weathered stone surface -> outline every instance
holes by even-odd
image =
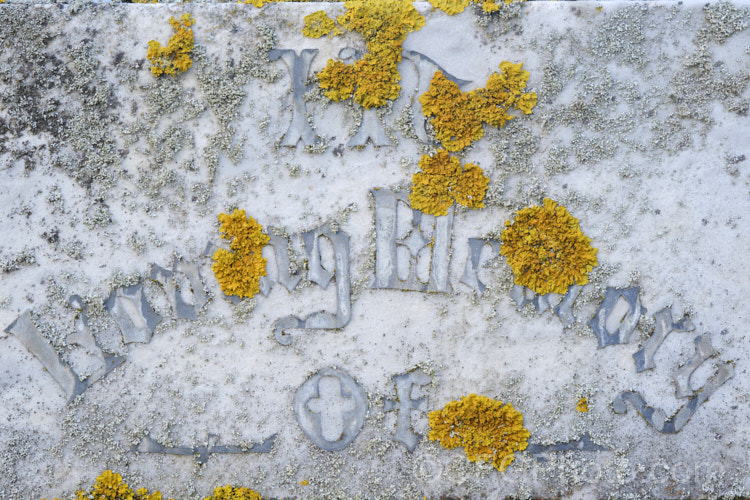
[[[747,198],[750,16],[747,2],[503,2],[490,14],[475,2],[453,17],[424,1],[413,4],[426,23],[399,43],[376,47],[365,36],[393,36],[391,21],[365,34],[345,30],[344,2],[130,4],[86,1],[34,6],[0,2],[0,322],[8,329],[0,337],[0,498],[68,498],[94,481],[97,470],[114,469],[131,485],[162,489],[165,498],[205,498],[218,484],[243,484],[270,498],[724,497],[749,496],[746,426],[750,393],[743,380],[750,354],[746,338],[750,235]],[[520,209],[541,204],[546,197],[567,208],[599,253],[586,285],[542,296],[514,284],[513,272],[500,252],[503,230]],[[530,444],[503,473],[427,438],[429,413],[472,392],[504,401],[523,413]],[[213,254],[234,242],[221,236],[219,216],[244,209],[267,236],[265,276],[234,276],[260,285],[254,297],[225,296],[213,271]],[[166,48],[175,32],[168,20],[190,13],[195,43],[186,72],[155,77],[147,54],[152,40]],[[501,64],[537,96],[529,115],[514,109],[502,127],[489,125],[485,88],[502,84]],[[396,98],[366,111],[356,98],[328,98],[318,75],[330,60],[358,65],[352,88],[393,92]],[[450,154],[460,165],[426,175],[419,162],[444,148],[435,132],[447,123],[472,143]],[[448,215],[435,217],[410,207],[414,182],[433,187]],[[424,115],[423,100],[439,70],[445,76],[444,121]],[[322,10],[345,33],[303,37],[306,16]],[[543,245],[528,249],[527,259],[555,263],[563,255]],[[385,54],[398,58],[363,68],[364,59]],[[483,177],[465,175],[473,163],[490,182],[482,194]],[[584,395],[589,403],[585,413],[575,404]]]

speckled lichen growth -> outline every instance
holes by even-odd
[[[141,488],[135,491],[129,487],[127,483],[123,481],[122,476],[109,470],[102,473],[97,479],[90,491],[78,491],[74,500],[162,500],[162,495],[158,490],[150,494],[146,488]]]
[[[170,18],[169,23],[176,32],[170,39],[166,47],[162,46],[157,40],[150,40],[147,55],[152,64],[151,70],[154,76],[168,75],[175,76],[184,72],[192,66],[192,61],[190,54],[194,46],[194,38],[192,28],[194,20],[191,14],[183,14],[178,21],[173,17]]]
[[[429,0],[429,3],[434,7],[450,15],[454,15],[460,13],[471,3],[482,6],[483,10],[488,13],[498,11],[502,4],[509,4],[515,1],[526,1],[524,0],[501,0],[499,4],[494,0]]]
[[[489,183],[489,178],[484,175],[482,169],[477,165],[469,163],[462,166],[458,158],[451,156],[446,150],[442,149],[432,156],[423,155],[419,163],[421,171],[413,174],[410,201],[412,208],[420,210],[425,213],[437,216],[445,215],[454,202],[466,207],[474,209],[485,207],[483,202]]]
[[[230,485],[215,488],[212,495],[203,499],[206,500],[262,500],[261,495],[255,491],[245,487],[234,487]]]
[[[504,230],[501,235],[502,242],[500,253],[505,256],[514,273],[516,284],[526,286],[540,294],[555,293],[564,294],[570,285],[576,284],[581,285],[588,283],[588,274],[597,264],[597,249],[591,246],[591,241],[582,231],[578,222],[566,209],[550,199],[544,199],[543,206],[527,207],[517,212],[514,221],[506,221]]]
[[[304,17],[304,22],[303,35],[310,38],[319,38],[328,34],[333,30],[333,37],[341,33],[340,28],[335,28],[335,21],[327,16],[325,11],[318,11]]]
[[[398,64],[401,60],[402,44],[408,33],[418,30],[425,24],[425,20],[408,0],[383,0],[376,2],[361,0],[352,0],[345,2],[346,12],[336,19],[344,30],[360,33],[365,39],[368,51],[361,59],[349,64],[330,59],[318,75],[320,86],[329,99],[339,101],[353,96],[354,101],[366,108],[379,107],[398,97],[400,92]]]
[[[529,431],[523,427],[523,416],[509,404],[480,395],[471,394],[458,401],[449,402],[442,410],[429,412],[430,431],[428,436],[431,441],[439,441],[442,446],[449,449],[463,447],[469,460],[475,462],[481,461],[490,462],[498,471],[503,471],[514,459],[514,452],[526,449]]]
[[[448,151],[459,151],[484,136],[483,122],[499,128],[514,116],[508,113],[515,108],[525,114],[530,114],[537,101],[537,92],[525,92],[530,72],[522,70],[523,63],[514,64],[504,60],[500,65],[500,72],[491,74],[485,87],[476,89],[469,92],[463,92],[456,83],[450,80],[439,70],[434,74],[429,89],[420,98],[424,116],[430,118],[437,138]]]
[[[237,209],[231,214],[220,214],[218,218],[221,223],[220,230],[224,239],[231,239],[230,250],[220,248],[213,255],[214,262],[212,268],[215,276],[223,292],[228,295],[236,295],[242,297],[251,297],[259,292],[259,279],[266,274],[266,260],[262,255],[262,249],[270,240],[269,236],[263,232],[262,226],[254,219],[246,216],[246,211]]]

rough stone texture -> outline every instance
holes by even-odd
[[[81,1],[30,6],[9,0],[0,6],[0,326],[16,324],[0,335],[0,499],[68,498],[108,467],[122,474],[130,484],[160,489],[166,498],[201,499],[219,484],[242,484],[271,497],[300,498],[703,497],[749,495],[750,393],[746,382],[750,349],[747,343],[750,229],[750,146],[747,141],[750,65],[747,2],[525,2],[489,15],[474,6],[454,18],[418,2],[427,24],[404,41],[399,99],[366,115],[351,102],[329,102],[314,75],[333,57],[356,58],[366,47],[358,34],[308,39],[301,36],[304,16],[320,9],[339,16],[343,4],[271,4],[260,9],[231,2],[142,5]],[[461,163],[476,162],[491,179],[483,210],[453,208],[436,233],[434,217],[416,215],[404,201],[421,155],[435,153],[434,136],[417,103],[438,67],[468,91],[482,84],[505,61],[522,62],[539,100],[531,115],[518,116],[460,153]],[[500,233],[513,212],[549,197],[567,208],[600,253],[588,284],[563,296],[523,297],[520,311],[512,299],[513,274],[492,244],[471,245],[469,241],[501,241]],[[423,438],[410,450],[394,437],[406,437],[404,403],[426,397],[424,411],[410,411],[409,433],[427,435],[427,413],[472,392],[510,403],[521,412],[533,446],[501,473]],[[313,375],[332,365],[352,376],[366,396],[369,407],[355,439],[339,451],[322,451],[299,427],[294,411],[294,393]],[[243,207],[272,235],[263,293],[252,298],[224,297],[211,271],[211,250],[222,244],[217,216]],[[146,55],[148,40],[169,41],[169,17],[189,12],[195,16],[193,66],[177,78],[153,78]],[[635,289],[646,312],[632,327],[628,342],[601,349],[589,324],[609,289]],[[126,343],[105,302],[113,291],[137,285],[159,324],[134,317],[147,343]],[[647,345],[666,307],[690,318],[694,332],[672,331],[653,353],[653,369],[638,372],[632,356]],[[418,395],[394,393],[392,377],[419,370],[431,379]],[[279,318],[295,318],[289,346],[278,343],[273,332]],[[186,454],[129,452],[145,440]],[[711,351],[692,364],[696,336],[710,335]],[[390,214],[378,215],[378,195],[400,192]],[[287,68],[277,53],[315,54],[314,59]],[[676,399],[674,375],[679,369],[687,391],[705,390]],[[321,228],[329,233],[309,246],[302,236]],[[625,393],[651,424],[617,397]],[[265,442],[271,453],[243,453]],[[575,404],[585,396],[590,410],[579,413]],[[172,274],[151,274],[153,262]],[[316,314],[332,322],[306,324]],[[76,379],[89,387],[76,397]],[[334,247],[346,238],[347,252]]]

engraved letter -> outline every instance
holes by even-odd
[[[679,322],[673,323],[671,307],[666,307],[655,314],[656,325],[653,333],[644,343],[643,348],[633,355],[637,372],[641,372],[655,367],[654,360],[655,353],[669,334],[673,331],[683,332],[688,331],[692,331],[694,327],[687,316],[683,317]]]
[[[163,286],[176,318],[195,320],[199,312],[208,300],[199,274],[198,265],[194,262],[187,262],[180,259],[175,259],[171,271],[153,263],[150,278],[157,281]],[[186,278],[178,281],[174,276],[179,273]],[[190,290],[190,294],[185,293],[188,286]],[[191,295],[192,300],[185,300]]]
[[[306,82],[312,61],[319,49],[303,49],[300,56],[292,49],[271,49],[268,54],[269,60],[273,61],[282,59],[286,65],[290,75],[293,98],[293,113],[291,122],[282,140],[281,145],[295,147],[301,138],[306,146],[316,144],[317,138],[311,126],[307,120],[307,113],[304,98],[304,94],[307,88]]]
[[[596,314],[588,323],[598,338],[599,348],[603,348],[610,345],[628,343],[632,333],[635,329],[641,315],[646,313],[646,309],[641,306],[639,295],[639,287],[633,287],[626,289],[616,289],[608,286],[605,296]]]
[[[398,233],[398,203],[408,204],[408,193],[376,188],[371,191],[375,199],[376,237],[376,256],[374,288],[383,288],[418,291],[441,292],[451,292],[449,280],[449,266],[453,209],[451,208],[446,216],[436,217],[428,216],[417,210],[411,210],[410,229],[400,239]],[[423,248],[428,246],[432,242],[432,250],[429,280],[426,284],[418,279],[417,272],[418,255]],[[398,261],[397,246],[403,246],[409,250],[409,267],[407,279],[401,280],[398,276]],[[432,233],[423,231],[423,217],[433,217],[434,225]]]
[[[18,338],[27,350],[34,355],[63,390],[69,401],[73,400],[76,396],[84,392],[88,385],[81,381],[69,365],[63,362],[50,344],[38,331],[31,319],[30,310],[23,313],[10,325],[4,331],[11,333]]]
[[[463,276],[462,275],[461,282],[467,285],[481,297],[486,288],[484,284],[479,278],[478,273],[480,266],[480,260],[482,251],[486,245],[490,245],[494,255],[499,254],[500,243],[494,239],[469,238],[468,242],[470,250],[470,254],[467,260]]]
[[[675,415],[668,420],[661,409],[647,406],[643,397],[638,392],[627,391],[620,394],[613,402],[614,413],[622,414],[626,413],[627,409],[626,403],[631,403],[645,420],[659,432],[669,434],[673,434],[679,432],[703,403],[709,398],[711,394],[733,376],[734,368],[732,362],[720,364],[717,372],[706,383]]]
[[[690,389],[690,379],[693,373],[702,363],[713,355],[713,350],[711,344],[710,334],[706,333],[694,339],[695,346],[695,350],[694,354],[688,362],[674,373],[674,379],[676,387],[676,398],[685,398],[690,396],[695,392]]]
[[[142,283],[126,287],[122,287],[112,291],[105,303],[105,307],[117,324],[122,333],[124,343],[140,342],[138,343],[149,343],[154,329],[160,323],[162,318],[151,308],[144,295]]]
[[[314,230],[303,233],[303,238],[308,264],[308,279],[320,285],[325,289],[334,275],[325,269],[321,264],[319,241],[321,237],[328,238],[333,245],[335,274],[337,297],[337,308],[335,314],[325,311],[321,311],[313,313],[304,318],[289,316],[277,320],[274,325],[274,333],[277,341],[283,345],[291,345],[292,337],[285,330],[294,328],[315,329],[331,329],[342,328],[347,325],[351,317],[351,289],[349,263],[349,236],[342,231],[334,232],[328,223],[321,227]]]
[[[433,60],[420,52],[403,49],[402,56],[413,63],[418,73],[418,84],[416,96],[420,96],[426,92],[436,71],[441,71],[447,79],[452,81],[460,87],[471,82],[459,79],[446,71]],[[425,143],[430,143],[425,129],[426,119],[423,113],[421,103],[417,97],[413,102],[413,114],[412,119],[415,132],[419,139]]]
[[[412,391],[415,387],[427,385],[431,382],[431,378],[419,369],[405,374],[396,375],[392,377],[396,387],[396,400],[387,399],[384,403],[384,412],[397,411],[397,421],[395,437],[393,439],[404,444],[410,452],[413,452],[423,435],[413,432],[411,424],[411,410],[416,409],[425,412],[427,403],[426,398],[422,397],[416,399],[412,397]]]
[[[268,296],[274,284],[278,282],[285,286],[289,292],[293,291],[301,280],[302,276],[298,274],[292,275],[289,270],[289,255],[288,253],[289,239],[277,235],[271,231],[269,231],[270,240],[268,244],[272,247],[275,260],[275,280],[268,276],[263,276],[260,280],[260,291],[264,296]]]

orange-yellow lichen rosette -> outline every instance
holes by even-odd
[[[509,404],[480,395],[471,394],[458,401],[449,402],[442,410],[429,412],[429,422],[430,430],[428,438],[433,441],[437,441],[446,448],[451,449],[458,447],[463,447],[468,460],[475,462],[479,461],[490,462],[498,471],[503,471],[514,459],[514,452],[526,449],[529,432],[523,426],[523,416]]]
[[[469,163],[462,166],[457,158],[450,156],[447,150],[441,149],[433,156],[423,155],[419,163],[421,171],[414,174],[412,178],[412,187],[410,195],[410,203],[412,207],[430,215],[440,216],[445,215],[454,202],[466,207],[474,209],[485,207],[483,202],[490,178],[484,175],[482,169],[477,165]]]
[[[401,91],[398,64],[401,60],[402,44],[409,33],[421,29],[425,23],[425,19],[416,9],[409,0],[350,0],[345,2],[346,12],[336,19],[344,30],[360,33],[366,41],[367,51],[362,58],[350,64],[330,59],[325,68],[318,73],[319,84],[328,98],[336,102],[353,96],[354,101],[367,109],[384,106],[388,100],[395,100]]]
[[[162,500],[162,495],[158,490],[150,494],[146,488],[140,488],[136,491],[129,487],[120,474],[115,473],[110,470],[106,470],[101,475],[97,477],[95,482],[90,491],[79,490],[76,494],[75,500]]]
[[[508,112],[515,109],[525,114],[530,114],[537,101],[537,93],[525,91],[530,72],[523,70],[523,63],[514,64],[504,60],[500,65],[500,71],[489,76],[486,87],[476,89],[469,92],[463,92],[456,83],[450,80],[439,70],[434,74],[429,89],[419,98],[424,116],[430,118],[436,137],[446,149],[453,152],[461,150],[484,136],[483,124],[487,123],[500,129],[507,121],[514,118]]]
[[[304,17],[304,22],[303,35],[310,38],[319,38],[328,34],[335,28],[335,21],[327,16],[325,11],[317,11]],[[340,34],[341,30],[336,28],[334,35]]]
[[[213,255],[214,262],[212,269],[223,292],[228,295],[236,295],[242,297],[251,297],[259,292],[259,279],[266,274],[266,260],[262,255],[262,249],[270,240],[269,236],[263,232],[262,226],[254,219],[246,216],[246,211],[237,209],[231,214],[220,214],[218,218],[221,223],[220,230],[224,239],[231,239],[230,249],[219,248]]]
[[[566,209],[550,199],[545,199],[543,206],[527,207],[517,212],[514,221],[506,221],[501,237],[502,242],[500,253],[505,256],[513,271],[516,284],[528,287],[538,294],[557,293],[563,295],[572,284],[582,285],[588,283],[588,274],[597,264],[597,249],[591,246],[591,240],[583,234],[578,222]]]
[[[192,61],[190,54],[194,47],[194,36],[191,27],[195,21],[191,14],[183,14],[179,20],[171,16],[169,23],[176,32],[170,39],[167,46],[162,46],[157,40],[150,40],[147,57],[152,64],[151,70],[154,76],[169,75],[174,76],[184,72],[192,66]]]
[[[204,500],[262,500],[261,495],[252,489],[244,487],[234,487],[230,485],[218,487],[215,489],[210,497],[205,497]]]

